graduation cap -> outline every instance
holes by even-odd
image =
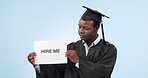
[[[83,19],[85,21],[92,20],[98,22],[100,24],[101,24],[102,31],[102,35],[104,44],[105,44],[105,39],[103,27],[102,18],[103,17],[109,18],[109,17],[95,10],[92,10],[92,9],[85,6],[82,6],[82,7],[87,9],[83,15],[82,15],[81,19]]]

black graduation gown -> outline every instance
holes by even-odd
[[[75,50],[77,52],[80,59],[79,60],[79,68],[75,67],[75,64],[70,61],[69,60],[69,64],[66,66],[65,77],[66,78],[110,78],[112,72],[116,61],[117,51],[114,45],[111,44],[107,42],[106,43],[104,46],[103,41],[102,39],[98,44],[90,48],[87,57],[85,53],[85,48],[83,46],[82,41],[77,41],[79,42],[69,44],[68,46],[68,50]]]
[[[82,40],[81,40],[74,43],[72,43],[67,46],[68,50],[75,50],[77,53],[79,57],[79,68],[76,67],[75,64],[68,59],[68,64],[58,65],[40,65],[41,73],[37,73],[37,77],[40,78],[110,78],[112,72],[116,61],[117,51],[114,45],[111,44],[107,42],[106,41],[106,45],[104,45],[103,40],[99,40],[101,41],[96,45],[90,48],[88,53],[86,57],[85,50],[85,48],[82,43]]]

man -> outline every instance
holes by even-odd
[[[35,53],[34,52],[29,54],[28,57],[29,62],[37,69],[36,73],[38,78],[110,78],[115,64],[116,59],[117,51],[114,45],[109,43],[110,42],[106,42],[104,36],[103,28],[102,29],[103,39],[100,38],[100,35],[97,34],[100,25],[103,27],[102,21],[102,17],[105,17],[110,18],[105,15],[104,15],[99,12],[93,10],[84,6],[83,7],[87,9],[86,11],[81,18],[78,25],[79,25],[78,32],[81,39],[81,40],[78,41],[74,43],[69,44],[67,47],[68,50],[67,51],[65,56],[68,58],[68,64],[60,64],[52,65],[54,64],[46,65],[35,65],[34,60]],[[40,68],[37,68],[38,67]]]

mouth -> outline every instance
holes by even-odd
[[[80,35],[80,38],[85,38],[87,36],[83,35]]]

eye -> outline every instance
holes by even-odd
[[[89,30],[89,28],[85,27],[84,28],[85,30]]]
[[[81,26],[79,26],[79,29],[81,29]]]

